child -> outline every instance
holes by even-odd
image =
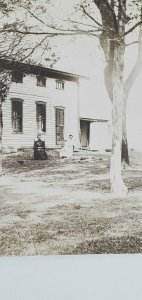
[[[68,140],[65,141],[65,144],[63,148],[61,149],[60,154],[60,158],[69,158],[73,156],[74,145],[73,140],[73,136],[74,135],[70,134]]]

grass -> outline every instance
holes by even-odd
[[[19,152],[18,155],[6,156],[3,161],[4,171],[3,182],[0,187],[1,196],[0,209],[0,255],[36,255],[59,254],[91,254],[114,253],[142,253],[142,204],[141,200],[142,196],[142,154],[131,152],[131,160],[133,167],[123,170],[123,178],[129,189],[128,196],[122,199],[112,197],[110,193],[109,173],[110,157],[108,154],[102,155],[92,153],[86,154],[86,152],[76,153],[73,159],[66,159],[60,160],[57,151],[47,153],[49,157],[48,161],[36,161],[32,160],[32,151]],[[18,162],[19,160],[25,160],[22,167]]]

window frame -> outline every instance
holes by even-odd
[[[65,88],[65,81],[61,80],[56,80],[56,89],[60,90],[64,90]]]
[[[47,112],[46,111],[46,107],[47,103],[43,101],[36,101],[36,117],[37,131],[41,131],[46,134],[47,127],[46,120]],[[42,118],[44,121],[44,126],[42,127],[45,127],[45,130],[40,129],[38,123],[39,125],[38,114],[38,105],[40,105],[44,106],[45,112],[44,110],[45,115],[44,118]]]
[[[17,134],[22,134],[23,132],[23,104],[24,100],[19,98],[11,98],[11,121],[12,129],[12,133]],[[16,103],[21,104],[21,130],[16,130],[16,126],[14,126],[14,115],[13,117],[14,113],[14,102],[18,102]],[[18,117],[17,118],[18,120]]]
[[[37,75],[36,78],[37,81],[36,84],[38,87],[46,87],[46,80],[47,78],[43,76]],[[43,84],[39,84],[40,80],[42,83]]]
[[[64,136],[65,120],[65,108],[63,107],[55,107],[55,134],[56,144],[57,146],[61,146],[64,145]],[[63,124],[58,124],[57,121],[57,111],[62,111],[63,113]],[[62,134],[63,136],[63,140],[61,140],[59,141],[57,137],[58,131],[57,127],[58,128],[62,129],[62,131],[61,133],[59,129],[59,134]]]
[[[14,83],[21,83],[22,85],[23,81],[23,78],[24,76],[22,72],[18,71],[12,71],[11,76],[11,81]],[[15,79],[19,77],[17,76],[20,75],[21,76],[20,80]],[[16,77],[14,80],[14,75]]]

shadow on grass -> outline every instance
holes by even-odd
[[[128,253],[126,254],[138,253],[142,253],[142,239],[140,236],[142,236],[139,232],[139,236],[132,236],[121,237],[105,238],[96,240],[88,241],[83,242],[85,243],[80,243],[74,250],[69,253],[70,254],[121,254]]]

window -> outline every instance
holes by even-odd
[[[46,85],[46,78],[45,77],[37,76],[37,86],[45,87]]]
[[[23,74],[21,72],[15,71],[12,73],[12,82],[21,83],[23,83]]]
[[[56,81],[56,88],[62,90],[64,89],[64,81]]]
[[[46,132],[46,104],[44,103],[38,103],[36,104],[37,116],[37,129],[40,131]]]
[[[22,133],[23,125],[23,101],[19,99],[12,100],[12,124],[13,132],[20,133]]]
[[[64,143],[64,109],[60,108],[56,108],[55,112],[56,110],[56,144],[59,145],[63,145]]]

